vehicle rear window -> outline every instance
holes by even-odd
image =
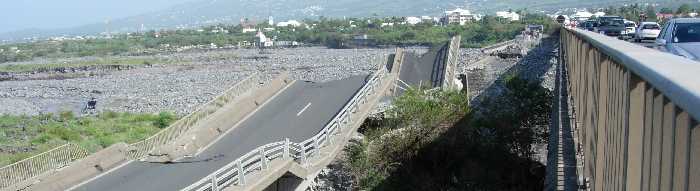
[[[681,24],[677,24],[676,28],[675,28],[673,41],[677,43],[692,42],[700,42],[700,23],[679,23]]]
[[[601,25],[606,26],[606,25],[613,26],[624,26],[624,21],[620,19],[615,19],[611,20],[603,20],[601,21]]]
[[[625,27],[635,27],[635,24],[633,23],[627,23],[626,22]]]
[[[658,25],[654,24],[647,24],[643,26],[642,29],[660,29],[660,27]]]

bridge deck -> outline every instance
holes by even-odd
[[[169,191],[181,189],[195,182],[239,157],[261,145],[287,138],[295,142],[299,142],[318,133],[324,126],[364,84],[366,76],[358,76],[343,80],[321,83],[303,82],[299,81],[294,83],[229,132],[194,158],[190,158],[170,164],[152,163],[133,161],[118,169],[101,175],[80,185],[72,190],[100,190],[104,191],[129,190],[157,190]]]

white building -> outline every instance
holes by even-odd
[[[255,32],[258,30],[252,26],[247,26],[242,29],[242,33]]]
[[[280,27],[287,27],[291,26],[294,27],[298,27],[302,25],[302,23],[298,21],[294,20],[289,20],[285,22],[280,22],[275,26]]]
[[[265,34],[263,32],[259,31],[258,31],[257,35],[255,36],[259,38],[258,44],[259,42],[259,46],[264,47],[270,47],[274,45],[274,44],[271,38],[267,38]]]
[[[422,21],[422,19],[417,17],[406,17],[406,19],[405,19],[407,23],[411,25],[415,25],[421,23]]]
[[[496,16],[498,17],[507,19],[511,21],[516,21],[520,20],[520,15],[514,12],[510,11],[498,11],[500,12],[496,12]]]
[[[605,16],[607,14],[604,12],[597,12],[593,14],[594,16],[599,17]]]
[[[578,12],[577,12],[571,17],[579,21],[584,21],[590,19],[593,15],[594,14],[587,11],[580,11]]]
[[[478,20],[478,16],[473,14],[468,10],[465,10],[460,8],[450,11],[445,11],[445,15],[442,20],[446,24],[456,24],[463,25],[471,21]]]

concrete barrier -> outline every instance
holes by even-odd
[[[194,155],[205,148],[219,137],[229,131],[264,103],[275,95],[281,90],[291,84],[287,73],[284,73],[272,80],[265,86],[246,93],[240,96],[211,115],[195,126],[191,131],[186,133],[171,144],[165,145],[152,151],[144,160],[151,162],[170,162],[185,157]]]
[[[48,172],[44,174],[27,180],[19,184],[14,185],[5,189],[14,191],[19,190],[48,191],[65,190],[90,178],[115,168],[122,164],[128,162],[126,153],[128,150],[128,145],[125,143],[118,143],[80,160],[74,162],[70,165],[66,167]]]

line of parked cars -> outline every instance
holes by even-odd
[[[638,25],[633,21],[627,20],[619,16],[604,16],[589,20],[579,23],[578,27],[587,30],[610,36],[614,36],[624,40],[633,40],[638,42],[642,40],[653,40],[658,36],[660,29],[658,24],[653,22],[643,22]]]
[[[589,20],[577,24],[579,28],[591,31],[625,40],[631,40],[638,43],[647,40],[654,40],[655,48],[664,51],[691,59],[700,61],[700,18],[677,18],[666,21],[663,27],[655,22],[641,22],[638,24],[632,21],[626,20],[618,16],[604,16],[593,20]]]

